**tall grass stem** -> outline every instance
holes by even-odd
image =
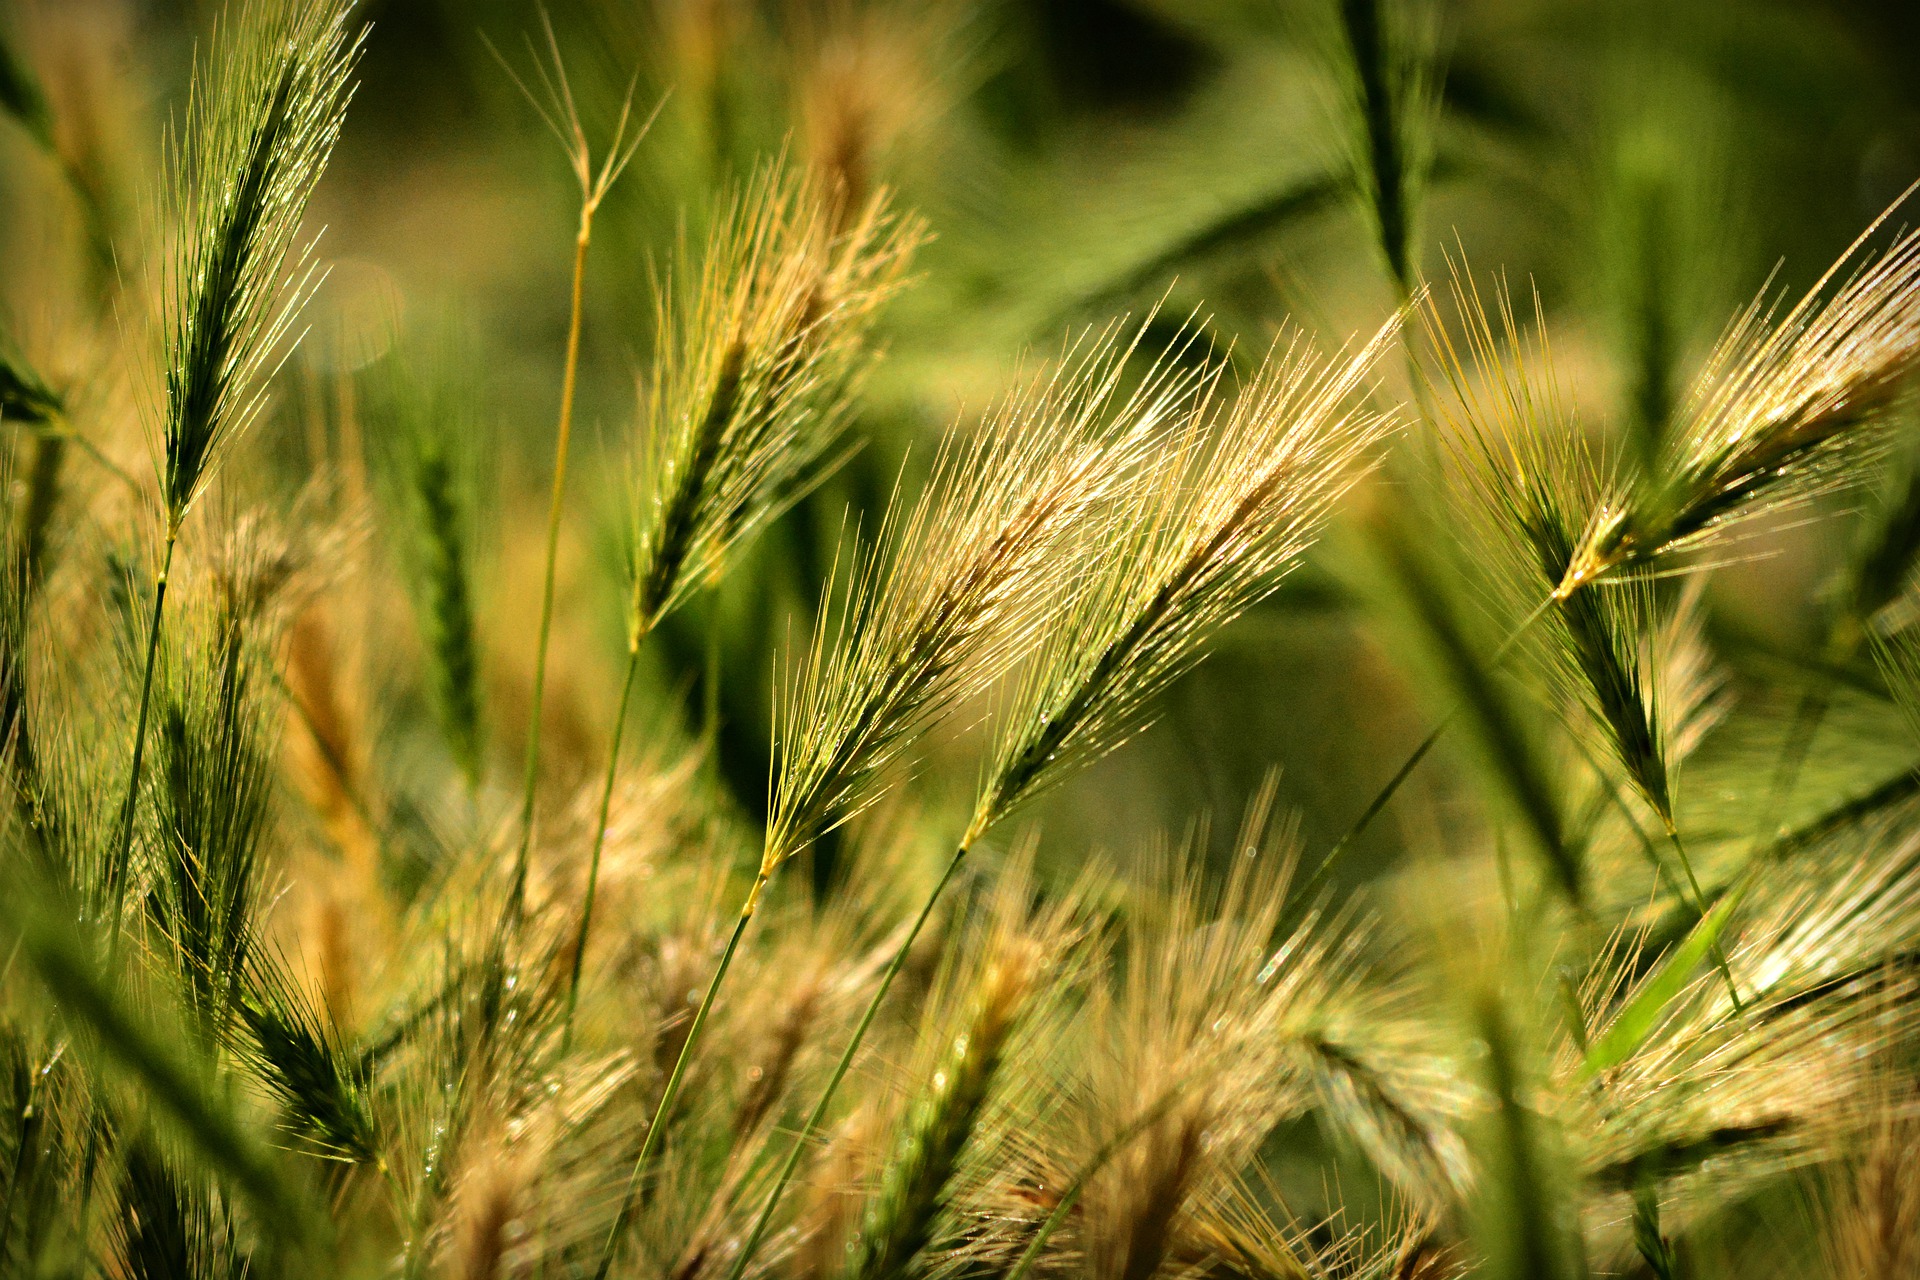
[[[110,955],[117,953],[120,934],[120,923],[129,875],[129,866],[154,676],[162,629],[167,591],[177,540],[177,530],[170,520],[161,566],[155,580],[155,598],[148,631],[142,683],[138,705],[128,785],[122,807],[120,836],[113,861],[107,869],[111,878],[112,902],[109,929]]]
[[[686,1068],[698,1043],[717,993],[730,968],[740,942],[756,910],[761,895],[770,877],[770,872],[764,869],[758,873],[737,919],[714,974],[698,1008],[647,1129],[629,1177],[620,1208],[610,1230],[594,1274],[595,1280],[607,1280],[616,1256],[620,1239],[630,1221],[644,1170],[657,1149],[661,1134],[676,1102]]]
[[[631,642],[610,744],[607,767],[600,798],[579,924],[572,956],[562,1029],[562,1056],[571,1048],[578,993],[596,900],[597,884],[625,727],[638,670],[643,636],[636,635]]]
[[[535,658],[521,810],[520,834],[507,908],[509,925],[516,930],[524,913],[525,890],[536,808],[546,661],[552,623],[557,555],[564,500],[583,317],[584,279],[594,211],[590,202],[582,207],[573,263],[570,314],[555,451],[555,462],[546,538],[541,610]]]
[[[758,1247],[780,1201],[836,1093],[905,960],[938,901],[954,877],[968,851],[967,844],[958,846],[906,935],[894,953],[815,1106],[795,1138],[787,1158],[728,1273],[728,1280],[741,1280]]]

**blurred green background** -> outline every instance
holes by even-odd
[[[889,185],[935,234],[884,326],[889,353],[862,404],[862,453],[758,545],[748,567],[673,620],[655,654],[641,738],[659,745],[711,733],[715,775],[746,818],[764,812],[773,656],[800,631],[849,520],[871,525],[903,462],[911,472],[941,430],[981,413],[1007,383],[1082,327],[1159,307],[1158,341],[1194,312],[1213,338],[1250,360],[1288,325],[1334,346],[1382,321],[1397,300],[1355,190],[1337,0],[556,0],[367,0],[369,35],[345,138],[312,211],[330,269],[273,421],[251,444],[266,491],[283,500],[342,457],[343,398],[398,335],[454,322],[476,355],[463,386],[487,445],[485,624],[497,746],[511,759],[527,663],[576,200],[562,155],[519,90],[548,16],[591,138],[607,135],[626,89],[658,119],[599,220],[589,274],[582,413],[556,651],[557,768],[596,768],[617,682],[620,491],[654,319],[657,276],[678,235],[695,236],[731,183],[781,153],[859,191]],[[1441,281],[1458,265],[1537,293],[1575,399],[1627,450],[1657,434],[1686,378],[1732,315],[1763,288],[1804,288],[1920,171],[1920,6],[1888,0],[1456,0],[1397,9],[1437,87],[1430,170],[1414,230],[1420,272]],[[1207,663],[1173,689],[1153,730],[1046,804],[1050,849],[1123,848],[1210,811],[1222,842],[1250,793],[1275,765],[1311,850],[1335,839],[1423,733],[1435,709],[1376,635],[1336,534],[1278,596],[1231,629]],[[0,222],[8,315],[55,369],[85,366],[69,283],[134,268],[163,122],[179,108],[194,39],[214,20],[214,4],[6,0],[5,29],[47,84],[67,152],[95,189],[112,258],[90,251],[57,174],[15,129],[0,135]],[[1807,599],[1845,522],[1775,536],[1767,564],[1723,570],[1712,597],[1724,656],[1735,663],[1810,640]],[[1363,876],[1392,859],[1411,821],[1442,831],[1451,798],[1447,749],[1346,871]],[[126,405],[95,406],[130,467],[143,457]],[[965,791],[970,772],[931,769],[926,802],[939,807],[941,777]],[[835,875],[829,845],[813,869],[821,886]]]

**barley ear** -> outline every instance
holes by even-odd
[[[891,766],[965,694],[982,691],[1029,651],[1075,572],[1070,558],[1053,553],[1097,514],[1135,464],[1154,427],[1189,395],[1192,383],[1159,363],[1122,399],[1127,346],[1116,346],[1111,330],[1008,399],[971,444],[940,456],[926,494],[897,526],[890,511],[892,559],[865,558],[854,576],[832,646],[824,617],[800,677],[791,687],[787,724],[800,732],[784,740],[761,869],[745,908],[747,915],[779,863],[881,796]],[[743,1277],[812,1135],[817,1129],[908,953],[968,853],[971,834],[955,850],[892,956],[731,1267],[732,1280]]]
[[[220,1088],[204,1038],[177,1017],[171,1001],[138,1001],[125,990],[124,972],[111,975],[101,967],[111,944],[52,889],[37,883],[29,873],[14,875],[0,898],[0,924],[17,942],[19,954],[52,999],[90,1066],[109,1077],[132,1082],[152,1113],[164,1117],[200,1162],[226,1177],[268,1224],[291,1241],[312,1240],[319,1218],[303,1191],[224,1088]]]
[[[247,992],[239,1010],[245,1033],[233,1035],[235,1052],[280,1104],[280,1126],[291,1136],[324,1158],[367,1164],[380,1158],[370,1099],[371,1074],[347,1050],[329,1012],[317,1006],[276,958],[257,948],[246,975]]]
[[[1088,560],[1084,579],[1038,633],[1035,656],[1002,713],[1002,732],[980,789],[966,843],[1075,770],[1118,747],[1149,721],[1154,697],[1198,661],[1213,634],[1274,590],[1320,532],[1334,505],[1370,464],[1369,452],[1391,426],[1391,420],[1354,407],[1353,400],[1397,326],[1393,321],[1354,353],[1323,361],[1297,343],[1275,347],[1255,377],[1223,406],[1212,385],[1152,410],[1136,432],[1177,414],[1155,463],[1126,469],[1113,499],[1081,526],[1073,551]]]
[[[765,873],[874,803],[918,739],[966,697],[984,691],[1042,640],[1042,623],[1066,606],[1077,564],[1058,550],[1094,522],[1153,437],[1153,429],[1184,401],[1191,386],[1172,369],[1159,365],[1129,394],[1122,381],[1129,345],[1118,345],[1109,331],[1009,398],[971,440],[949,436],[921,499],[892,506],[875,549],[858,555],[835,608],[824,609],[810,649],[794,664],[777,721],[778,760],[763,865]]]
[[[299,242],[301,220],[342,126],[361,37],[350,31],[349,4],[248,0],[218,33],[211,57],[196,72],[182,132],[168,135],[164,202],[169,222],[182,228],[181,239],[164,276],[162,337],[164,357],[162,495],[170,534],[203,491],[230,441],[246,430],[262,409],[265,384],[294,341],[299,312],[315,283],[309,253]]]
[[[490,473],[477,412],[458,372],[468,364],[463,342],[438,330],[413,347],[391,356],[369,411],[383,426],[375,459],[397,555],[427,659],[429,700],[451,757],[472,791],[481,784],[487,746],[476,601],[479,567],[480,514]]]
[[[731,552],[816,483],[837,460],[853,396],[876,351],[872,330],[879,308],[900,287],[913,252],[925,234],[918,221],[891,213],[883,191],[842,229],[832,196],[775,163],[743,188],[714,225],[698,260],[683,247],[661,291],[655,353],[642,404],[642,437],[634,502],[634,572],[631,626],[642,635],[693,592],[721,573]]]
[[[292,0],[257,0],[219,38],[209,73],[196,72],[183,135],[169,134],[164,202],[169,223],[183,228],[181,242],[163,274],[162,456],[159,461],[165,542],[155,585],[126,792],[121,802],[119,838],[107,870],[116,945],[139,800],[150,702],[176,545],[182,521],[209,481],[225,444],[244,431],[261,410],[266,380],[289,349],[299,306],[310,292],[310,270],[285,294],[282,275],[306,260],[296,246],[302,214],[342,126],[358,39],[347,38],[348,4],[298,5]]]
[[[1698,375],[1657,466],[1636,479],[1619,501],[1595,509],[1556,593],[1565,597],[1608,574],[1646,570],[1664,557],[1724,540],[1757,515],[1799,505],[1819,494],[1863,479],[1886,445],[1885,413],[1920,356],[1920,233],[1907,232],[1882,252],[1869,254],[1868,243],[1905,200],[1905,196],[1871,225],[1801,300],[1776,321],[1759,299],[1737,319]]]
[[[126,1155],[118,1197],[118,1214],[111,1227],[123,1273],[136,1280],[165,1280],[170,1277],[192,1277],[210,1280],[240,1280],[251,1272],[254,1261],[243,1248],[233,1212],[206,1179],[165,1156],[156,1142],[144,1137],[134,1141]]]

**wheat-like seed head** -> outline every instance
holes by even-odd
[[[1115,938],[1117,975],[1094,986],[1087,1005],[1086,1096],[1077,1118],[1097,1144],[1134,1121],[1148,1100],[1170,1096],[1174,1101],[1089,1184],[1078,1235],[1094,1274],[1147,1278],[1188,1247],[1195,1207],[1214,1198],[1245,1170],[1265,1132],[1305,1104],[1304,1082],[1286,1066],[1284,1020],[1289,1005],[1323,987],[1329,952],[1314,921],[1282,937],[1279,928],[1296,851],[1288,831],[1271,832],[1276,783],[1270,778],[1250,806],[1223,883],[1208,884],[1198,857],[1206,832],[1198,830],[1179,846],[1154,848]]]
[[[271,638],[254,621],[216,606],[188,614],[163,662],[163,681],[156,702],[155,832],[150,848],[150,907],[178,967],[183,997],[205,1034],[218,1039],[233,1019],[256,940],[254,918],[263,889],[264,857],[273,819],[268,708],[265,696]]]
[[[885,193],[873,197],[842,230],[826,193],[776,164],[759,174],[717,221],[697,262],[684,248],[661,294],[652,374],[642,395],[644,425],[633,511],[635,549],[630,622],[637,636],[722,571],[729,553],[813,485],[831,468],[859,380],[874,353],[871,331],[878,309],[901,285],[910,257],[925,233],[918,221],[891,214]]]
[[[1621,490],[1608,461],[1585,436],[1556,376],[1544,332],[1523,333],[1507,291],[1501,287],[1490,310],[1463,269],[1456,269],[1452,296],[1462,323],[1458,339],[1428,307],[1421,315],[1449,396],[1438,404],[1450,427],[1451,470],[1439,473],[1442,482],[1470,497],[1469,516],[1493,569],[1479,581],[1480,594],[1504,620],[1560,708],[1585,713],[1574,733],[1596,733],[1650,807],[1669,828],[1675,823],[1674,764],[1712,724],[1712,673],[1701,669],[1698,647],[1685,643],[1693,607],[1668,609],[1647,580],[1608,584],[1607,589],[1566,593],[1559,590],[1595,527],[1590,513],[1605,510]],[[1688,665],[1669,672],[1669,658]]]
[[[1640,942],[1632,935],[1617,937],[1593,963],[1580,997],[1591,1032],[1589,1047],[1561,1039],[1552,1069],[1575,1154],[1598,1199],[1620,1198],[1650,1182],[1658,1185],[1678,1224],[1731,1196],[1851,1149],[1871,1115],[1871,1083],[1912,1034],[1912,911],[1920,885],[1911,833],[1895,844],[1842,839],[1806,868],[1758,876],[1740,906],[1727,958],[1746,1006],[1734,1009],[1717,975],[1648,971]]]
[[[315,285],[309,250],[298,244],[301,219],[341,128],[361,38],[348,30],[350,4],[333,0],[312,5],[286,0],[250,0],[221,32],[209,64],[197,70],[182,132],[169,135],[163,209],[182,237],[162,280],[164,372],[162,496],[170,529],[176,529],[218,465],[223,445],[246,429],[261,411],[266,381],[291,347],[299,311]]]
[[[1090,562],[1086,581],[1040,634],[1037,655],[1004,714],[1005,729],[984,781],[965,843],[1075,768],[1115,748],[1140,727],[1153,697],[1196,661],[1210,635],[1263,597],[1297,561],[1357,474],[1355,466],[1388,429],[1390,420],[1350,404],[1398,326],[1390,323],[1354,354],[1329,362],[1312,355],[1299,340],[1275,351],[1215,424],[1215,399],[1204,395],[1188,405],[1184,423],[1161,455],[1136,473],[1075,550]]]
[[[1010,939],[988,954],[968,1015],[938,1061],[930,1082],[912,1107],[866,1215],[849,1275],[856,1280],[895,1280],[924,1271],[920,1255],[935,1242],[936,1223],[951,1198],[960,1166],[983,1118],[1014,1032],[1041,973],[1042,957],[1029,939]]]
[[[479,513],[489,490],[491,451],[468,373],[472,363],[471,342],[448,321],[438,320],[420,327],[420,337],[387,356],[373,379],[367,418],[377,426],[372,449],[386,532],[411,599],[424,654],[430,700],[450,754],[472,788],[477,788],[485,772],[487,745],[483,661],[476,620],[484,543]]]
[[[543,6],[540,10],[544,52],[529,34],[523,36],[535,80],[531,85],[488,40],[489,51],[562,148],[580,193],[580,233],[583,244],[594,214],[624,172],[650,128],[654,116],[639,120],[634,111],[634,95],[638,85],[638,74],[630,81],[611,135],[597,165],[578,108],[551,16]]]
[[[1057,550],[1062,536],[1094,517],[1151,440],[1152,430],[1188,396],[1192,379],[1159,365],[1129,392],[1123,380],[1129,346],[1117,346],[1111,330],[1067,364],[1012,396],[971,439],[949,436],[920,500],[891,507],[875,550],[859,555],[850,573],[837,621],[823,621],[787,692],[778,727],[779,755],[763,868],[764,872],[879,798],[887,769],[902,759],[921,733],[968,696],[984,690],[1032,646],[1051,611],[1058,608],[1077,567]]]
[[[1920,1276],[1920,1171],[1915,1168],[1916,1152],[1920,1152],[1920,1126],[1910,1089],[1903,1089],[1895,1078],[1879,1085],[1878,1109],[1864,1143],[1842,1170],[1829,1175],[1827,1201],[1821,1216],[1822,1247],[1830,1280],[1917,1280]]]
[[[1735,322],[1699,375],[1658,471],[1596,513],[1557,591],[1566,596],[1605,574],[1719,538],[1740,522],[1860,478],[1883,441],[1873,428],[1920,356],[1920,233],[1904,233],[1888,248],[1869,259],[1865,247],[1894,211],[1889,208],[1793,308],[1776,322],[1758,300]]]
[[[233,1207],[211,1179],[189,1161],[180,1161],[150,1136],[134,1141],[125,1158],[109,1229],[122,1273],[140,1280],[172,1275],[237,1276],[248,1274],[252,1261],[243,1245]]]

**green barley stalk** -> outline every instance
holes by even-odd
[[[917,223],[890,215],[882,193],[842,230],[838,201],[775,164],[749,185],[715,227],[697,265],[684,252],[660,304],[653,374],[644,402],[641,474],[635,487],[631,573],[627,615],[628,654],[608,757],[569,979],[564,1026],[569,1037],[594,910],[600,863],[629,704],[645,639],[691,593],[722,574],[732,553],[831,469],[859,381],[876,354],[871,333],[878,307],[897,289],[922,232]]]
[[[341,129],[360,37],[348,35],[348,3],[298,4],[291,0],[258,0],[245,4],[216,37],[215,55],[195,76],[183,133],[169,136],[166,208],[183,235],[164,280],[164,380],[161,490],[164,513],[164,550],[156,577],[129,774],[108,881],[116,921],[125,895],[153,681],[174,554],[181,526],[221,462],[222,452],[261,412],[267,379],[291,346],[292,328],[313,284],[307,250],[298,245],[300,219]],[[300,274],[290,289],[281,283],[290,266]]]
[[[562,520],[582,331],[586,266],[594,218],[602,202],[628,166],[651,121],[636,122],[630,87],[598,168],[581,122],[550,19],[543,9],[542,20],[551,70],[527,40],[540,87],[538,94],[499,58],[565,152],[580,194],[570,289],[569,321],[555,440],[555,458],[545,543],[543,580],[520,816],[520,832],[503,919],[502,938],[517,934],[524,914],[526,881],[535,821],[546,663],[551,630],[560,526]]]
[[[472,793],[480,786],[485,760],[480,661],[474,618],[475,564],[481,465],[474,410],[459,385],[463,345],[448,332],[435,332],[412,357],[395,357],[382,390],[384,488],[397,528],[401,563],[428,658],[430,701],[448,750]]]
[[[1388,420],[1349,409],[1349,403],[1397,329],[1396,320],[1349,358],[1324,363],[1297,345],[1275,351],[1217,424],[1214,395],[1182,396],[1186,418],[1159,464],[1125,469],[1129,484],[1080,529],[1076,552],[1089,563],[1067,606],[1049,615],[1037,638],[1035,658],[1012,703],[966,833],[898,949],[734,1262],[732,1280],[742,1277],[805,1147],[818,1127],[901,963],[971,847],[1010,812],[1137,733],[1155,695],[1195,663],[1210,635],[1271,592],[1308,546],[1338,499],[1356,479],[1354,465],[1383,435]],[[1150,417],[1118,416],[1133,441],[1162,416],[1165,407],[1152,402]]]
[[[1482,993],[1473,1012],[1473,1032],[1485,1047],[1484,1066],[1492,1110],[1485,1123],[1477,1222],[1492,1275],[1518,1280],[1576,1280],[1585,1275],[1578,1227],[1561,1198],[1558,1166],[1548,1143],[1548,1121],[1534,1109],[1530,1086],[1507,1006],[1495,993]]]

